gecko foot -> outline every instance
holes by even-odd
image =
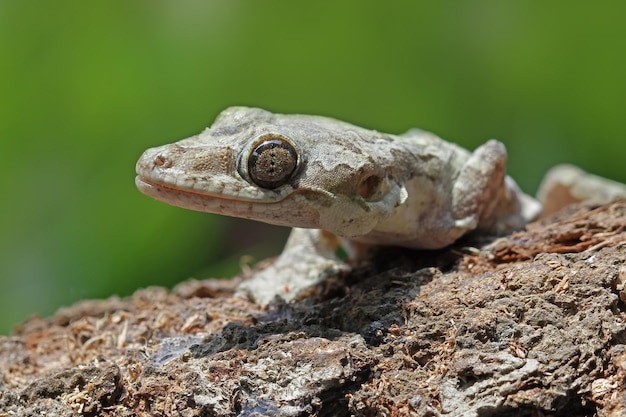
[[[294,228],[283,251],[273,264],[255,274],[252,278],[241,283],[237,291],[240,295],[244,295],[260,304],[269,304],[277,295],[286,301],[294,300],[307,289],[331,277],[340,275],[350,270],[349,266],[334,255],[339,243],[337,237],[329,233],[315,229],[306,229]]]
[[[309,262],[300,264],[296,263],[286,265],[278,259],[275,263],[260,271],[250,279],[243,282],[238,286],[237,293],[245,296],[260,304],[268,304],[277,296],[288,302],[294,300],[304,293],[307,289],[328,279],[346,272],[350,269],[347,264],[340,261],[334,262],[328,260],[313,265]]]

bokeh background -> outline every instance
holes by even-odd
[[[534,193],[543,173],[554,163],[571,162],[602,175],[625,182],[626,110],[626,3],[511,1],[427,2],[331,1],[171,1],[133,0],[28,2],[1,0],[0,15],[0,334],[32,314],[47,315],[80,299],[130,294],[135,288],[153,285],[171,286],[187,278],[228,277],[238,273],[241,256],[249,254],[256,260],[279,252],[286,230],[169,207],[143,196],[134,189],[134,164],[143,149],[194,135],[210,124],[219,111],[231,105],[259,106],[277,112],[322,114],[383,131],[399,133],[417,126],[471,148],[494,136],[509,147],[509,171],[526,191]]]

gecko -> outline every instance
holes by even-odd
[[[188,209],[254,220],[293,228],[283,251],[273,263],[239,285],[239,292],[265,305],[278,296],[289,302],[326,279],[349,271],[351,266],[335,254],[340,244],[352,260],[365,258],[372,247],[397,246],[415,249],[438,249],[447,247],[468,233],[482,233],[496,236],[520,229],[540,215],[543,205],[536,199],[522,192],[513,179],[506,174],[507,153],[504,145],[496,140],[489,140],[471,152],[432,133],[415,129],[399,135],[378,132],[323,116],[275,114],[258,108],[232,107],[223,111],[209,128],[199,134],[180,141],[146,150],[136,164],[136,187],[143,193],[157,200]],[[570,184],[565,187],[543,186],[543,200],[549,200],[551,191],[575,188]],[[626,186],[611,183],[616,194],[626,196]],[[550,184],[560,184],[558,171]]]

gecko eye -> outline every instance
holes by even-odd
[[[263,136],[258,139],[258,144],[254,146],[248,158],[248,173],[251,180],[260,187],[270,189],[276,188],[284,184],[289,180],[296,169],[298,164],[298,154],[295,148],[287,139],[282,136],[274,134],[269,134]]]

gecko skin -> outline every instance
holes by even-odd
[[[506,150],[502,143],[492,139],[471,152],[427,132],[412,130],[401,136],[377,132],[325,117],[275,114],[256,108],[232,107],[221,113],[210,128],[193,137],[145,151],[137,163],[136,185],[141,192],[158,200],[183,208],[245,218],[294,228],[285,249],[276,262],[243,283],[241,289],[258,302],[267,303],[277,294],[289,301],[311,285],[348,269],[347,265],[334,256],[339,240],[347,245],[350,253],[363,253],[362,247],[388,245],[420,249],[435,249],[448,246],[471,230],[489,234],[502,234],[522,227],[539,214],[541,207],[538,202],[521,192],[513,180],[505,174]]]

